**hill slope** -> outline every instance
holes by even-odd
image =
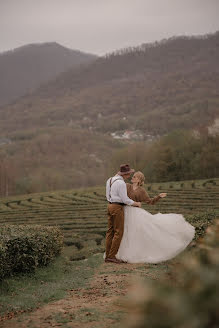
[[[212,35],[200,37],[179,37],[166,40],[161,42],[123,50],[98,59],[86,67],[75,70],[70,70],[58,77],[55,81],[43,86],[36,92],[28,97],[22,99],[12,106],[1,109],[0,114],[1,121],[0,125],[1,131],[5,133],[15,130],[52,125],[65,125],[73,121],[73,126],[82,127],[91,127],[103,132],[108,132],[123,129],[137,128],[152,134],[162,134],[179,127],[192,128],[210,124],[218,114],[219,102],[219,69],[218,65],[219,51],[219,32]]]
[[[55,43],[31,44],[17,48],[17,49],[0,54],[0,74],[1,78],[0,85],[0,105],[3,105],[12,101],[39,86],[43,83],[55,78],[59,74],[71,68],[80,66],[82,64],[87,64],[96,58],[96,56],[69,49],[62,46],[54,42]]]
[[[113,139],[109,134],[118,130],[134,130],[139,129],[142,134],[162,135],[178,128],[190,129],[206,127],[218,116],[219,104],[219,68],[218,64],[219,52],[219,32],[212,35],[200,37],[183,37],[173,38],[157,43],[145,45],[135,48],[125,49],[98,59],[86,66],[70,70],[60,75],[53,81],[43,85],[36,91],[13,104],[0,108],[0,160],[5,159],[4,170],[1,174],[5,176],[5,170],[10,180],[15,175],[16,186],[11,189],[21,193],[59,189],[67,189],[73,187],[100,185],[108,175],[107,171],[116,150],[124,147],[124,143]],[[215,158],[208,155],[209,163],[215,163]],[[141,154],[141,161],[145,163],[144,150]],[[3,194],[7,194],[8,186],[6,182]],[[125,161],[133,162],[127,156]],[[202,174],[202,178],[211,176]],[[196,157],[192,154],[197,159],[197,148],[195,148]],[[208,154],[213,154],[211,149]]]

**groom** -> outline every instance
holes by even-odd
[[[122,261],[117,260],[116,256],[122,239],[124,227],[124,210],[123,206],[126,205],[141,207],[141,203],[135,202],[127,196],[127,190],[125,180],[131,177],[131,174],[134,173],[134,169],[130,169],[130,166],[127,164],[122,164],[120,167],[120,171],[113,177],[108,179],[106,185],[106,197],[108,201],[108,229],[106,235],[106,255],[105,262],[121,263]]]

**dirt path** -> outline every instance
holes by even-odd
[[[70,327],[79,328],[98,327],[118,327],[119,322],[123,319],[126,311],[123,304],[124,297],[132,284],[133,273],[135,276],[142,273],[142,270],[148,269],[146,265],[142,268],[140,264],[118,264],[103,263],[98,269],[89,284],[88,288],[70,290],[66,298],[48,304],[30,313],[19,315],[12,319],[0,323],[0,327],[5,328],[38,328],[61,327],[65,328]]]

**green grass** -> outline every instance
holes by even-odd
[[[27,275],[27,274],[5,279],[0,286],[0,316],[9,312],[18,312],[22,310],[27,311],[31,310],[45,303],[63,298],[66,294],[68,290],[73,289],[80,288],[88,286],[89,279],[93,276],[94,272],[102,262],[102,256],[91,256],[88,260],[84,261],[71,262],[62,256],[60,256],[52,263],[46,267],[37,269],[35,273]]]
[[[35,273],[27,275],[21,275],[4,280],[1,284],[0,289],[0,317],[11,313],[28,312],[37,308],[47,303],[64,298],[70,289],[76,289],[79,294],[80,288],[84,288],[89,292],[94,293],[90,286],[94,273],[103,262],[102,254],[97,254],[90,257],[85,261],[80,261],[72,262],[61,256],[45,268],[38,268]],[[123,304],[126,298],[123,295],[123,299],[117,298],[117,310],[111,313],[106,312],[98,308],[89,308],[85,305],[79,309],[75,311],[63,314],[61,313],[51,314],[51,320],[64,325],[75,320],[82,323],[97,322],[110,318],[112,322],[111,326],[116,328],[126,312]],[[146,280],[157,280],[164,279],[168,274],[170,275],[174,264],[178,262],[183,254],[171,261],[157,264],[145,264],[137,265],[115,266],[106,266],[104,271],[100,271],[98,275],[106,277],[115,275],[116,277],[126,275],[136,276],[136,274]],[[110,297],[115,296],[115,288],[111,284],[101,288],[101,293],[106,296]],[[124,281],[122,279],[120,283],[116,288],[123,290]],[[22,321],[23,316],[18,316],[17,321]]]

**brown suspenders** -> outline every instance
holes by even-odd
[[[111,201],[111,188],[112,184],[118,180],[122,180],[120,178],[116,179],[112,182],[112,177],[110,180],[110,185],[109,198]]]

